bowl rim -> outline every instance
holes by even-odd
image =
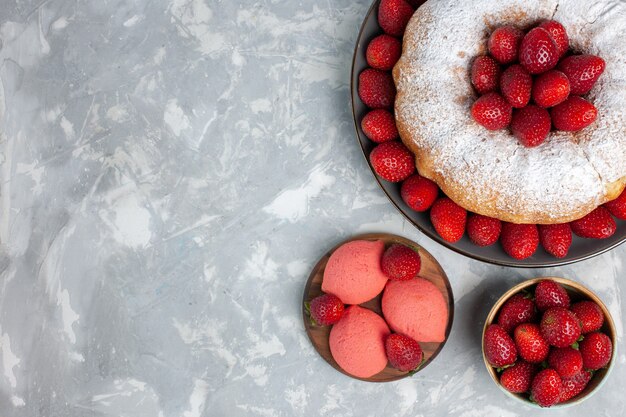
[[[359,74],[355,74],[357,57],[361,49],[361,44],[365,27],[372,15],[376,10],[380,0],[373,0],[360,26],[355,45],[352,59],[350,81],[350,103],[356,138],[365,160],[370,169],[372,175],[387,198],[406,220],[421,232],[436,242],[457,253],[472,259],[495,265],[522,268],[542,268],[563,266],[589,259],[609,251],[620,245],[626,241],[626,234],[620,239],[604,248],[579,256],[566,259],[554,258],[554,261],[542,262],[536,262],[520,260],[516,260],[512,258],[505,260],[494,259],[490,257],[467,251],[454,245],[444,240],[436,233],[420,225],[409,216],[405,212],[396,202],[387,191],[374,171],[362,142],[359,123],[356,112],[356,100],[358,100],[358,91],[355,91],[355,79]]]
[[[493,323],[500,309],[505,302],[515,294],[544,280],[551,280],[581,293],[592,301],[599,305],[604,315],[606,324],[610,330],[609,335],[612,345],[612,352],[610,360],[606,367],[606,372],[601,381],[590,391],[582,397],[571,399],[564,403],[556,404],[550,407],[551,409],[560,408],[566,408],[578,404],[594,395],[604,384],[609,376],[614,366],[616,356],[617,344],[617,334],[614,321],[610,312],[602,300],[590,289],[584,285],[576,281],[567,278],[552,276],[543,276],[522,281],[509,289],[495,302],[485,320],[481,337],[481,351],[484,363],[491,378],[501,391],[511,398],[513,398],[527,405],[540,409],[545,409],[538,405],[524,398],[520,395],[512,393],[505,389],[499,382],[495,369],[488,361],[485,354],[484,345],[484,338],[485,332],[488,326]]]

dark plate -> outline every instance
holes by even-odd
[[[369,162],[369,155],[375,144],[366,137],[360,126],[361,119],[367,113],[368,109],[361,101],[357,93],[358,74],[367,67],[365,56],[365,51],[370,40],[383,32],[377,24],[377,12],[379,1],[375,0],[369,10],[361,27],[354,53],[351,78],[351,89],[352,107],[357,137],[365,157],[376,180],[392,203],[412,224],[429,237],[452,250],[469,257],[486,262],[501,265],[517,267],[550,267],[568,264],[593,257],[611,249],[622,243],[626,240],[626,221],[617,220],[617,232],[610,238],[601,240],[593,239],[585,239],[574,236],[573,243],[567,256],[562,259],[558,259],[547,253],[540,247],[532,257],[522,260],[516,260],[508,256],[497,243],[489,247],[474,246],[466,235],[458,243],[449,243],[440,238],[430,221],[428,212],[420,213],[413,211],[405,204],[400,195],[400,185],[388,182],[381,179],[375,174]]]

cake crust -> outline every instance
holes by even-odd
[[[568,222],[584,216],[600,205],[618,197],[626,185],[626,45],[620,38],[620,28],[626,27],[626,3],[603,0],[593,4],[572,0],[541,0],[530,3],[519,0],[488,1],[430,0],[416,10],[408,25],[404,37],[402,56],[392,71],[397,90],[395,105],[396,120],[401,139],[415,155],[416,166],[420,174],[436,182],[447,195],[467,210],[513,223],[551,224]],[[587,97],[598,109],[598,120],[580,132],[552,132],[544,143],[534,148],[525,148],[508,130],[488,131],[472,120],[470,113],[470,105],[476,98],[469,77],[471,59],[485,53],[486,40],[494,28],[510,24],[526,29],[543,19],[556,19],[566,26],[570,39],[570,46],[574,51],[595,54],[606,61],[606,70]]]

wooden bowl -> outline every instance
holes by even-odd
[[[417,250],[421,258],[421,268],[419,276],[432,282],[441,292],[447,304],[448,310],[448,319],[444,341],[439,343],[420,343],[424,353],[424,361],[418,372],[425,368],[439,353],[448,339],[453,320],[454,306],[452,290],[446,274],[433,256],[414,242],[399,236],[382,233],[375,233],[356,236],[342,242],[337,245],[329,251],[320,259],[312,270],[304,290],[302,308],[302,315],[305,328],[310,340],[317,351],[327,362],[337,370],[353,378],[371,382],[387,382],[397,380],[406,377],[410,373],[397,370],[388,365],[384,370],[369,378],[358,378],[344,371],[336,362],[331,354],[329,344],[329,337],[331,326],[317,326],[312,324],[304,306],[305,303],[324,293],[321,288],[325,267],[332,253],[343,244],[355,240],[384,241],[386,247],[398,243],[410,246]],[[382,292],[377,297],[359,306],[372,310],[383,317],[381,305]]]
[[[599,305],[604,315],[604,324],[600,330],[610,338],[613,346],[612,356],[607,366],[594,372],[592,378],[583,391],[571,399],[563,403],[557,404],[549,408],[568,407],[579,403],[588,398],[599,389],[610,372],[615,362],[617,342],[615,325],[608,309],[597,295],[581,284],[566,278],[552,277],[541,277],[525,281],[513,287],[504,294],[495,304],[488,315],[484,325],[482,339],[482,350],[484,362],[491,377],[498,387],[509,396],[525,403],[539,408],[539,406],[528,399],[528,395],[516,394],[510,392],[501,386],[496,369],[489,364],[484,351],[484,336],[486,328],[495,321],[500,310],[504,303],[515,294],[525,289],[534,292],[534,288],[538,282],[547,279],[557,282],[564,287],[570,297],[572,303],[584,300],[590,300]]]

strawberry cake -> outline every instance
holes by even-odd
[[[346,304],[360,304],[368,301],[377,296],[383,289],[388,279],[381,268],[381,258],[385,250],[385,243],[381,240],[372,241],[362,240],[355,240],[342,245],[331,255],[325,268],[322,286],[322,290],[327,293],[333,294],[338,297]]]
[[[406,281],[388,281],[382,299],[382,308],[385,319],[393,331],[404,334],[420,342],[441,342],[445,340],[445,335],[448,318],[447,304],[438,288],[428,280],[419,277]]]
[[[626,185],[626,50],[621,29],[626,27],[626,3],[603,0],[591,3],[575,0],[503,1],[429,0],[417,9],[406,27],[401,58],[392,71],[397,91],[395,113],[398,130],[403,143],[416,155],[415,162],[420,175],[433,180],[454,202],[473,212],[513,223],[546,224],[566,223],[583,217],[601,205],[618,197]],[[477,98],[469,70],[476,57],[486,54],[487,39],[496,28],[512,25],[526,31],[548,18],[560,22],[569,34],[569,52],[576,54],[591,54],[602,57],[606,65],[603,74],[584,98],[597,108],[597,119],[576,131],[568,131],[552,111],[552,124],[557,130],[550,131],[549,120],[545,140],[529,145],[515,138],[521,133],[532,136],[535,132],[513,122],[512,129],[492,130],[478,124],[469,109]],[[548,103],[554,97],[542,97],[538,94],[533,97],[535,103]],[[526,64],[534,83],[539,76]],[[529,117],[540,117],[539,110],[535,116],[530,108]],[[559,83],[556,76],[546,82]],[[518,75],[515,68],[510,71],[512,77]]]
[[[348,373],[360,378],[368,378],[382,371],[387,366],[387,358],[385,350],[385,340],[391,332],[384,319],[374,312],[368,309],[355,305],[346,309],[340,321],[331,328],[329,339],[329,345],[332,356],[340,367]]]

